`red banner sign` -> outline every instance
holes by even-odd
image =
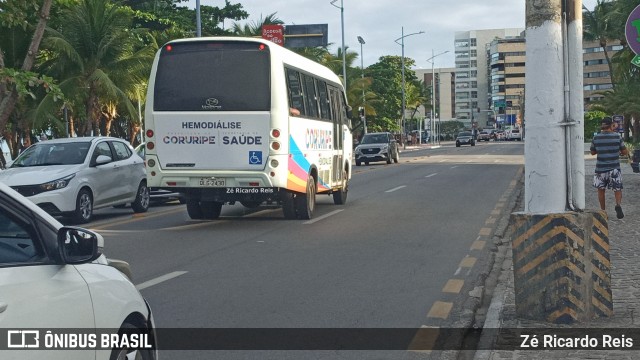
[[[273,42],[279,45],[284,46],[284,25],[262,25],[262,38]]]

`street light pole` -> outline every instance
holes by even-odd
[[[201,37],[201,21],[200,0],[196,0],[196,37]]]
[[[366,114],[366,99],[365,94],[364,81],[362,81],[362,104],[363,110],[362,114],[363,126],[363,131],[365,135],[367,133]],[[361,48],[361,79],[364,79],[363,54],[363,44],[365,44],[365,40],[360,36],[357,37],[357,38]]]
[[[402,36],[394,41],[398,44],[401,45],[402,51],[401,65],[402,69],[402,127],[402,132],[401,136],[405,136],[406,131],[405,116],[406,98],[405,91],[405,73],[404,50],[404,38],[410,36],[424,33],[424,31],[420,31],[415,33],[404,35],[404,29],[402,26]],[[397,42],[401,39],[401,43]],[[405,148],[406,146],[406,142],[404,142]]]
[[[432,71],[432,102],[431,121],[432,127],[433,125],[432,132],[432,139],[433,135],[435,126],[435,121],[434,114],[436,109],[435,96],[435,90],[436,92],[435,83],[435,78],[434,67],[435,57],[442,55],[449,52],[448,50],[440,53],[434,56],[434,49],[432,49],[432,57],[426,60],[431,63]],[[438,118],[438,135],[437,133],[438,144],[440,144],[440,118]],[[435,144],[435,140],[432,140],[432,143]]]
[[[341,16],[342,48],[342,54],[343,76],[343,84],[346,91],[347,88],[346,64],[345,42],[344,37],[344,13],[343,0],[341,0],[341,4],[340,6],[334,5],[337,0],[333,0],[329,3],[337,8],[339,8],[341,12]]]

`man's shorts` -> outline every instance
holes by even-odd
[[[615,191],[619,191],[623,189],[622,176],[620,169],[615,169],[610,171],[601,173],[597,173],[594,175],[593,186],[599,189],[611,189]]]

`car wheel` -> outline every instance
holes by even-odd
[[[399,154],[397,151],[395,152],[394,163],[396,163],[396,165],[399,161]]]
[[[282,204],[282,208],[285,219],[291,219],[289,220],[297,219],[295,201],[295,196],[294,194],[290,192],[286,192],[283,197]]]
[[[392,159],[391,152],[388,152],[387,154],[387,158],[386,162],[387,164],[391,164],[392,163]]]
[[[204,219],[203,213],[200,205],[200,201],[197,199],[187,199],[186,202],[187,213],[191,219],[198,220]]]
[[[473,146],[475,146],[475,142],[473,141],[471,141],[470,145]]]
[[[456,142],[456,147],[460,147],[462,145],[458,142]]]
[[[138,349],[132,348],[125,347],[121,348],[116,348],[112,349],[111,354],[108,360],[154,360],[154,355],[152,349]],[[141,329],[134,325],[128,323],[124,323],[118,334],[130,334],[145,333],[144,329]]]
[[[305,194],[297,194],[295,198],[297,218],[305,220],[311,219],[315,208],[316,194],[315,180],[313,176],[309,175],[308,177]]]
[[[221,210],[223,203],[219,202],[211,201],[201,201],[200,206],[204,219],[212,219],[210,220],[216,219],[220,216]]]
[[[78,194],[76,201],[76,208],[72,215],[72,222],[79,224],[87,223],[91,220],[93,211],[93,201],[91,193],[87,188],[82,188]]]
[[[361,162],[357,160],[356,161],[356,166],[361,166]]]
[[[147,186],[145,181],[142,181],[139,185],[136,196],[135,200],[131,204],[132,209],[136,213],[142,213],[147,211],[149,207],[150,201],[150,192]]]
[[[347,199],[348,185],[347,172],[343,170],[342,179],[342,184],[341,188],[337,191],[333,192],[333,200],[335,205],[343,205],[345,204]]]
[[[365,162],[365,166],[366,164],[368,167],[369,163],[370,162]]]

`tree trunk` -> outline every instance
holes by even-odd
[[[44,0],[40,13],[40,18],[35,30],[26,56],[23,63],[22,71],[30,71],[32,68],[44,33],[49,16],[52,3],[53,0]],[[18,99],[17,91],[14,87],[0,103],[0,130],[5,128],[10,116],[14,109]]]

